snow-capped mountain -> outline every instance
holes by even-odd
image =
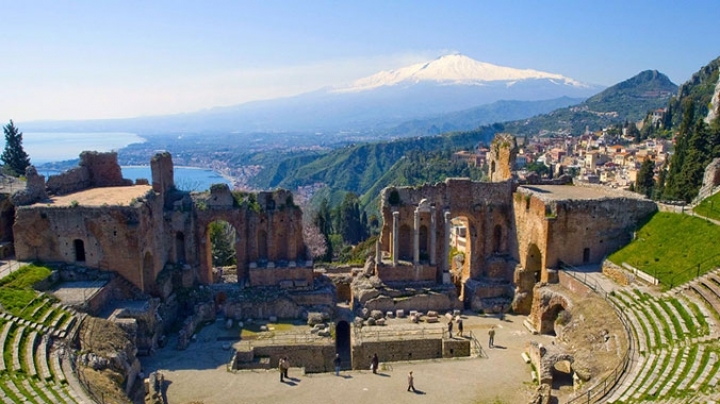
[[[479,107],[498,101],[531,101],[550,100],[564,97],[585,99],[599,92],[604,88],[585,84],[561,75],[528,69],[517,69],[480,62],[459,54],[452,54],[428,62],[379,73],[358,80],[346,87],[327,88],[291,97],[245,103],[233,106],[215,108],[194,113],[120,120],[102,120],[86,122],[88,126],[122,131],[171,133],[177,131],[189,132],[200,131],[224,131],[243,132],[360,130],[392,127],[402,122]],[[72,122],[64,126],[53,123],[41,123],[28,128],[56,130],[75,126]]]
[[[330,91],[340,93],[365,91],[387,86],[408,85],[423,83],[431,83],[451,85],[485,85],[489,82],[507,82],[511,85],[523,80],[548,80],[554,83],[587,89],[592,86],[558,74],[544,72],[531,69],[518,69],[500,66],[478,61],[461,54],[449,54],[425,63],[421,63],[398,69],[380,72],[358,80],[346,87],[337,88]]]

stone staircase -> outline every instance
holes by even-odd
[[[677,403],[702,402],[715,403],[718,398],[720,371],[720,346],[717,342],[717,309],[706,304],[699,294],[694,295],[681,288],[661,295],[640,289],[620,288],[609,294],[608,299],[619,308],[630,322],[637,341],[637,355],[622,381],[604,401],[611,403]]]

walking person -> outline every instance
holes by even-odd
[[[463,337],[463,322],[459,315],[457,318],[457,323],[458,335],[461,337]]]
[[[496,326],[492,326],[488,332],[489,338],[489,348],[493,348],[494,346],[495,327]]]
[[[336,376],[339,376],[339,374],[341,366],[341,360],[340,355],[336,353],[335,360],[334,358],[333,364],[334,362]]]
[[[452,338],[453,324],[453,322],[451,318],[448,322],[447,326],[449,337],[450,338]]]
[[[285,362],[285,358],[283,357],[282,356],[279,360],[278,365],[278,369],[280,373],[280,381],[283,382],[284,382],[285,371],[284,367]]]
[[[377,372],[379,364],[379,359],[377,355],[377,353],[374,353],[371,364],[372,370],[374,374],[377,374]]]
[[[414,385],[414,380],[413,371],[410,371],[408,375],[408,386],[407,391],[411,391],[416,392]]]
[[[282,369],[284,377],[289,379],[288,372],[290,365],[289,359],[286,355],[283,359]]]

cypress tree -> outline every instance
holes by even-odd
[[[11,175],[16,176],[24,175],[27,167],[30,166],[30,159],[28,155],[24,150],[22,144],[22,133],[14,125],[13,121],[10,120],[9,124],[3,127],[6,143],[5,148],[0,158],[4,164],[4,170]]]

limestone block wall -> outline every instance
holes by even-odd
[[[236,369],[247,369],[257,367],[252,364],[255,357],[259,357],[268,358],[268,363],[263,367],[268,368],[277,369],[280,357],[287,357],[290,363],[292,368],[299,367],[303,367],[309,373],[329,372],[334,370],[333,360],[335,356],[335,342],[329,339],[326,343],[320,342],[313,344],[270,346],[253,346],[251,355],[248,351],[239,351],[236,355]]]
[[[313,282],[313,268],[299,267],[293,268],[249,268],[249,274],[250,286],[275,286],[298,287],[305,287],[312,286]],[[283,284],[283,282],[291,282],[288,284]]]
[[[385,282],[436,282],[437,266],[419,265],[415,266],[411,265],[400,265],[396,267],[389,265],[378,265],[376,270],[377,272],[377,276]]]
[[[412,360],[419,360],[439,358],[443,358],[443,342],[441,338],[414,339],[392,340],[370,341],[366,339],[362,341],[354,341],[351,347],[352,355],[352,369],[369,369],[371,357],[377,352],[380,362],[388,362]]]

